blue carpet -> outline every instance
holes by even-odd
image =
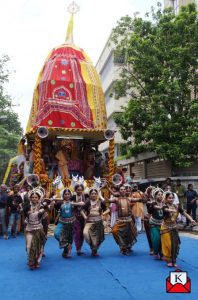
[[[30,271],[26,264],[26,258],[24,238],[21,236],[15,239],[4,240],[0,237],[0,300],[27,300],[73,300],[77,299],[82,300],[147,300],[154,299],[158,300],[171,299],[186,299],[193,300],[198,299],[198,287],[197,283],[198,273],[198,262],[197,258],[198,248],[198,240],[183,237],[178,263],[182,270],[187,271],[192,283],[192,290],[191,294],[167,294],[165,290],[165,280],[169,273],[170,269],[166,267],[165,263],[160,261],[156,261],[148,255],[148,248],[145,235],[143,234],[138,236],[138,241],[135,245],[133,254],[129,257],[121,256],[115,243],[112,236],[107,236],[100,250],[100,257],[96,258],[91,257],[89,248],[86,243],[84,246],[85,255],[81,257],[76,256],[74,249],[72,259],[63,259],[59,250],[57,241],[53,238],[48,238],[46,249],[46,258],[43,259],[40,270]]]

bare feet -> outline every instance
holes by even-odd
[[[30,270],[34,270],[35,268],[35,264],[33,262],[29,261],[28,265],[29,265]]]
[[[40,267],[40,263],[36,263],[35,268],[39,269]]]
[[[95,257],[98,257],[100,255],[96,252],[98,251],[93,249],[91,255]]]
[[[167,266],[170,267],[174,267],[173,263],[169,262],[168,264],[167,262]]]

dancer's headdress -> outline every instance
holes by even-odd
[[[30,199],[33,194],[37,194],[39,196],[39,200],[42,200],[44,198],[45,194],[45,192],[44,188],[43,188],[39,186],[40,187],[37,187],[33,189],[28,192],[28,196]]]
[[[156,195],[159,191],[160,192],[164,194],[164,191],[160,188],[154,188],[151,193],[151,194],[154,199]]]
[[[146,188],[145,193],[147,195],[151,195],[153,197],[152,195],[152,191],[157,188],[155,187],[150,185],[150,186]]]

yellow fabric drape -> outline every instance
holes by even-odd
[[[9,160],[9,163],[4,176],[3,183],[4,184],[5,184],[9,175],[11,168],[13,162],[17,160],[17,156],[14,157]]]
[[[70,18],[70,20],[68,24],[66,36],[65,41],[67,43],[73,43],[73,23],[74,25],[73,13]]]
[[[161,238],[162,248],[163,257],[168,261],[171,261],[171,244],[172,244],[171,240],[171,236],[170,232],[165,233],[161,234]],[[167,230],[167,227],[162,225],[161,228],[162,233],[164,231],[162,230]]]
[[[90,108],[92,112],[94,124],[95,129],[105,129],[107,125],[106,109],[104,96],[101,85],[100,79],[94,67],[93,67],[91,63],[83,61],[81,61],[80,64],[82,75],[86,85],[88,103]]]

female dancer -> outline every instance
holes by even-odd
[[[124,255],[128,255],[131,250],[132,245],[136,242],[137,231],[133,220],[131,216],[131,202],[136,202],[142,200],[137,198],[135,199],[126,197],[126,188],[123,186],[121,186],[119,191],[120,193],[119,197],[107,200],[105,201],[112,203],[116,203],[118,208],[118,218],[116,224],[113,226],[112,231],[113,236],[117,244],[119,245],[121,253]]]
[[[87,243],[89,244],[92,251],[92,256],[98,256],[97,252],[99,247],[104,240],[104,228],[102,218],[102,214],[106,209],[106,207],[104,203],[99,199],[99,195],[98,190],[94,188],[90,190],[89,195],[89,200],[87,200],[84,207],[83,208],[82,214],[86,220],[86,224],[83,231],[84,237]]]
[[[72,194],[70,190],[66,188],[63,192],[63,201],[60,201],[54,204],[55,208],[59,209],[60,211],[59,216],[58,223],[55,229],[54,234],[55,238],[59,241],[59,247],[64,249],[62,255],[65,259],[71,257],[71,252],[73,240],[73,233],[75,218],[74,211],[74,207],[77,206],[83,206],[85,202],[80,202],[76,203],[72,202],[71,201]]]
[[[154,254],[156,258],[156,259],[160,259],[162,257],[161,244],[160,228],[163,220],[163,192],[160,188],[156,188],[153,192],[154,200],[149,206],[148,211],[149,212],[151,216],[149,222],[150,226],[151,240]]]
[[[153,186],[148,186],[144,194],[145,195],[146,205],[148,213],[144,215],[144,226],[147,239],[149,246],[150,249],[149,254],[152,255],[154,254],[153,249],[151,238],[150,226],[149,222],[150,216],[150,206],[154,200],[152,195],[152,191],[156,188]]]
[[[183,209],[173,204],[174,200],[174,194],[171,192],[167,192],[165,195],[165,204],[163,208],[164,215],[164,219],[161,226],[161,232],[162,252],[165,260],[167,260],[167,266],[170,267],[177,267],[176,263],[176,259],[178,255],[180,246],[180,240],[178,232],[176,226],[176,221],[179,213],[180,213],[186,217],[193,225],[197,224]]]
[[[46,240],[47,239],[44,232],[42,222],[42,218],[45,212],[45,208],[48,206],[44,202],[41,206],[41,202],[43,195],[42,191],[40,191],[38,187],[29,192],[30,204],[25,207],[24,212],[24,213],[26,217],[25,222],[26,226],[25,229],[26,249],[28,257],[28,264],[31,270],[35,269],[40,267],[40,263],[42,258],[43,251]]]
[[[78,255],[82,255],[83,253],[81,250],[83,244],[84,238],[83,233],[85,222],[85,221],[81,213],[81,206],[76,206],[74,209],[75,219],[76,217],[74,224],[74,240],[76,248],[77,254]],[[73,195],[71,199],[73,201],[76,203],[83,202],[85,203],[85,201],[88,195],[86,195],[82,192],[84,192],[84,188],[83,184],[77,184],[74,189],[76,193],[76,195]]]

